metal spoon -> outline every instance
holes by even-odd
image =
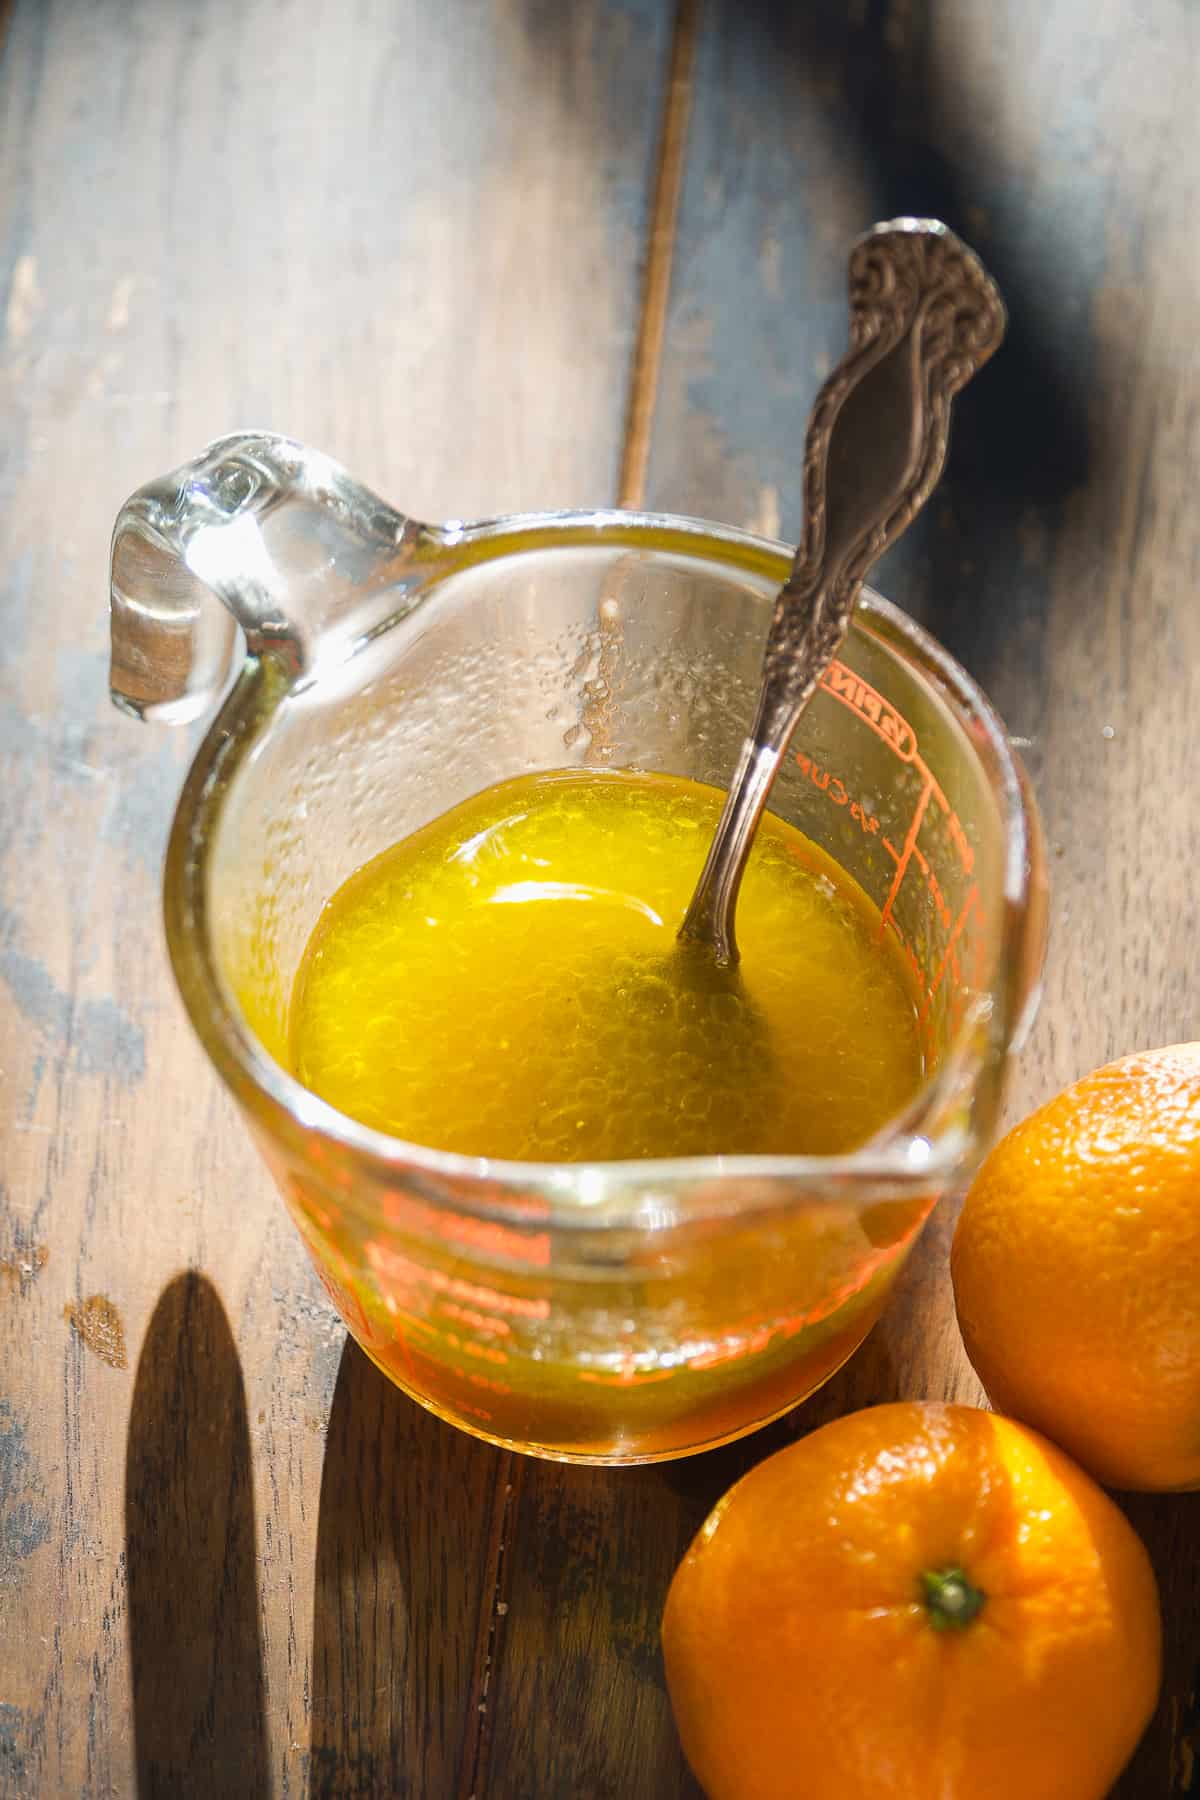
[[[762,686],[752,731],[744,741],[723,812],[678,938],[730,969],[738,960],[733,914],[749,850],[775,775],[801,713],[845,637],[863,581],[878,558],[899,539],[930,495],[944,465],[951,399],[993,353],[1003,338],[1006,314],[998,291],[976,256],[947,227],[933,220],[899,219],[877,226],[854,245],[849,264],[851,348],[821,388],[811,415],[805,442],[803,536],[789,577],[776,600],[764,657]]]

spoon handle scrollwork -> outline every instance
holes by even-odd
[[[790,575],[776,599],[765,648],[762,685],[752,731],[745,740],[720,822],[679,936],[708,945],[722,964],[737,962],[734,910],[747,855],[771,785],[796,723],[845,637],[864,579],[880,556],[900,537],[929,497],[944,466],[952,398],[997,349],[1005,330],[1005,311],[996,287],[973,252],[937,221],[901,219],[876,227],[854,246],[849,264],[850,348],[818,393],[805,438],[803,532]]]

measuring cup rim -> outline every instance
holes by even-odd
[[[905,1108],[864,1145],[838,1156],[701,1156],[564,1164],[472,1157],[408,1142],[359,1123],[304,1087],[253,1037],[217,967],[207,920],[205,857],[229,783],[287,690],[286,678],[265,659],[249,659],[196,753],[175,811],[164,872],[164,906],[169,953],[186,1008],[208,1054],[233,1094],[274,1135],[310,1152],[315,1134],[366,1165],[381,1184],[400,1179],[408,1190],[485,1222],[544,1228],[647,1232],[645,1190],[690,1190],[686,1205],[661,1209],[662,1225],[762,1211],[764,1183],[786,1183],[787,1196],[846,1204],[848,1193],[873,1185],[864,1206],[879,1199],[879,1190],[928,1190],[965,1175],[986,1146],[995,1118],[921,1131],[965,1084],[973,1067],[1000,1066],[1026,1032],[1035,1006],[1045,928],[1029,904],[1042,870],[1037,807],[1001,720],[977,684],[933,636],[878,592],[864,587],[853,628],[867,631],[933,683],[981,757],[1005,831],[1004,915],[995,963],[1035,968],[1029,991],[962,1025],[941,1066]],[[777,541],[685,515],[590,510],[507,515],[467,524],[456,521],[421,529],[434,566],[431,587],[473,563],[538,549],[609,545],[688,555],[783,581],[794,552]],[[346,1210],[375,1214],[347,1192]],[[998,1111],[999,1082],[988,1112]]]

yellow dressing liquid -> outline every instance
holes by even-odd
[[[843,870],[796,830],[768,814],[759,827],[738,903],[739,969],[725,974],[674,941],[723,802],[718,791],[675,776],[564,770],[503,782],[464,802],[358,870],[330,900],[316,925],[296,978],[289,1018],[292,1069],[306,1085],[353,1118],[405,1140],[470,1155],[558,1162],[708,1154],[833,1154],[864,1142],[913,1097],[924,1072],[910,981],[871,901]]]

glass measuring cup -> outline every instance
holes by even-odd
[[[858,1151],[840,1157],[718,1157],[607,1164],[520,1164],[446,1154],[390,1138],[351,1121],[297,1083],[287,1069],[287,1010],[292,977],[323,902],[364,861],[482,787],[529,770],[585,765],[661,770],[723,784],[751,712],[772,598],[791,561],[783,546],[687,519],[614,512],[543,515],[431,527],[403,518],[322,456],[279,437],[231,437],[132,497],[116,522],[112,554],[113,694],[139,717],[187,720],[223,701],[186,778],[167,849],[164,894],[168,947],[183,999],[206,1051],[239,1102],[334,1304],[362,1348],[402,1389],[447,1420],[498,1443],[565,1460],[622,1463],[676,1456],[734,1438],[788,1409],[826,1379],[862,1341],[938,1195],[967,1178],[995,1127],[1005,1064],[1032,1017],[1044,942],[1044,869],[1036,811],[999,720],[969,678],[927,634],[877,596],[864,594],[845,647],[801,721],[771,806],[820,844],[871,894],[914,973],[930,1075],[909,1109]]]

